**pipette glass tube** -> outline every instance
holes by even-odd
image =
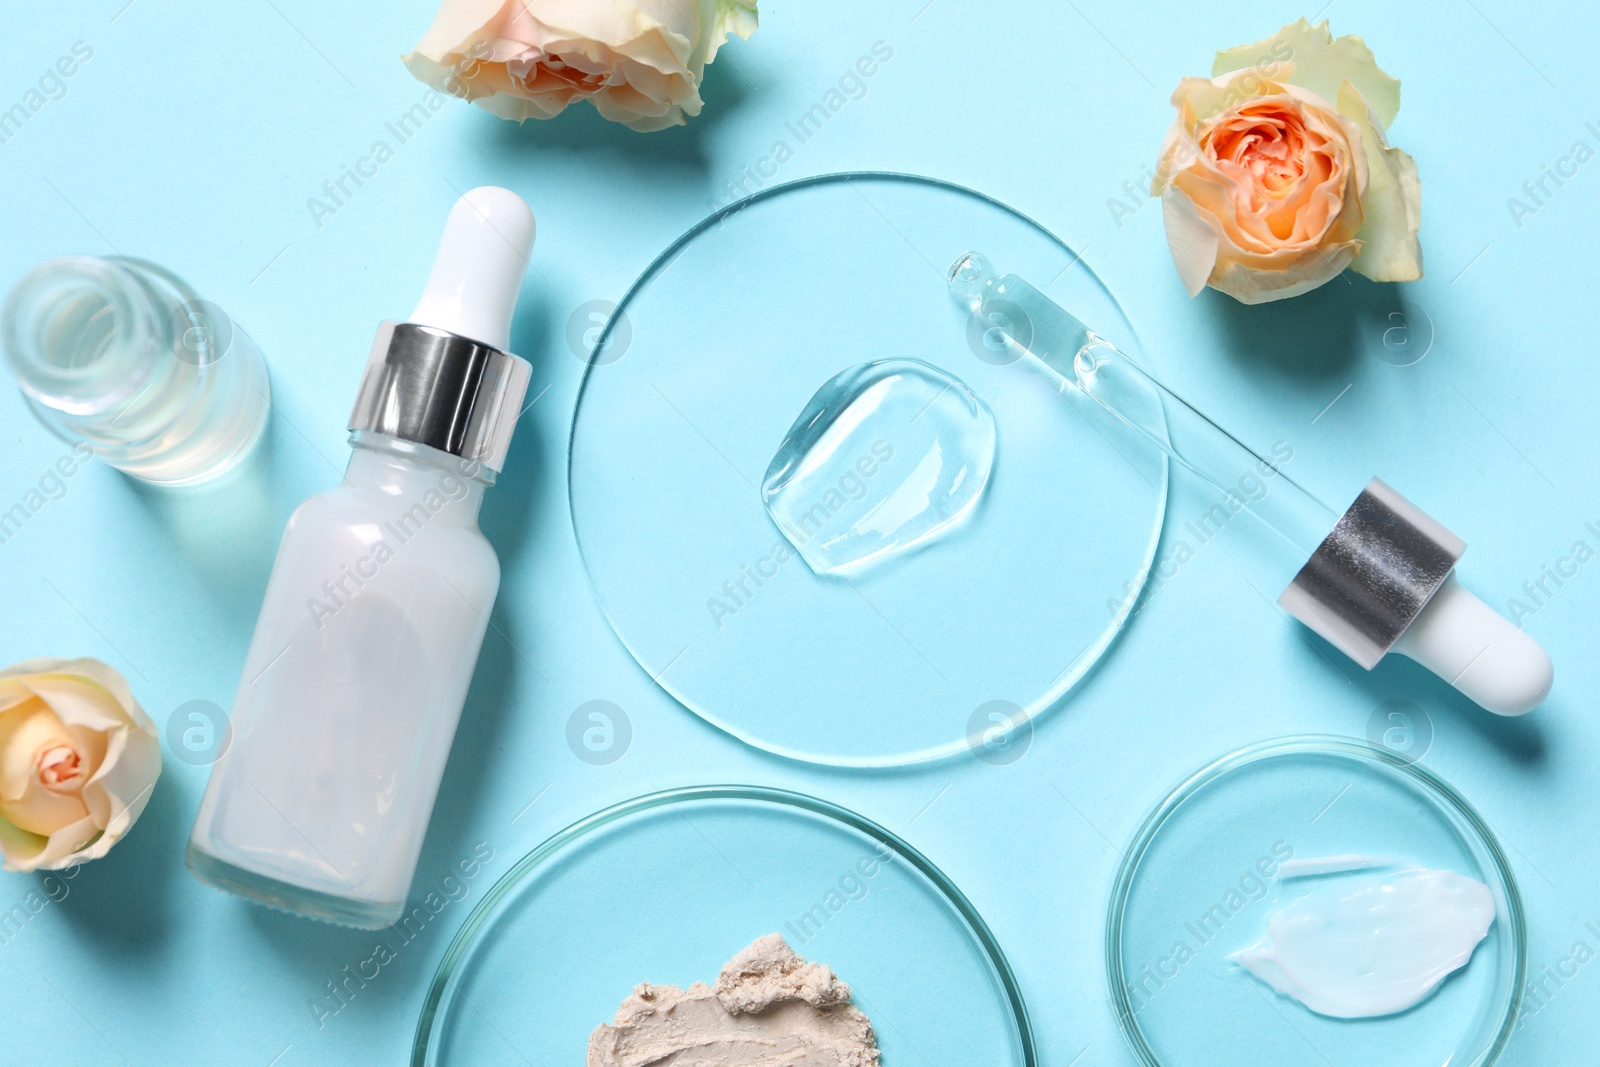
[[[950,269],[950,287],[957,299],[989,326],[994,344],[1004,344],[1017,358],[1037,361],[1037,368],[1066,396],[1079,395],[1094,402],[1100,414],[1122,425],[1221,492],[1236,492],[1240,477],[1263,468],[1272,472],[1272,490],[1250,506],[1249,511],[1305,558],[1318,548],[1340,515],[1289,478],[1281,469],[1282,458],[1267,458],[1250,449],[1025,280],[1011,273],[1000,277],[984,255],[967,252]]]
[[[1343,512],[1327,506],[1280,470],[1289,449],[1268,458],[1250,449],[1025,280],[1013,274],[999,275],[984,256],[969,251],[954,262],[948,276],[952,294],[985,329],[986,348],[1011,355],[1044,374],[1067,400],[1088,415],[1130,432],[1224,494],[1237,509],[1249,511],[1290,548],[1297,570],[1277,601],[1284,609],[1369,670],[1392,650],[1419,661],[1484,707],[1502,714],[1521,714],[1538,705],[1549,691],[1553,673],[1542,647],[1458,584],[1453,571],[1466,543],[1377,478]],[[1271,486],[1263,493],[1238,492],[1251,476]]]

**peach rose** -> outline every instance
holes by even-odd
[[[550,119],[575,101],[588,101],[606,118],[644,133],[683,124],[702,109],[699,90],[704,70],[731,32],[747,39],[757,26],[757,0],[445,0],[428,32],[404,61],[415,77],[439,90],[462,97],[505,119]]]
[[[86,659],[34,659],[0,671],[0,854],[7,870],[60,869],[103,856],[128,830],[143,811],[162,765],[155,725],[135,701],[123,676],[102,662]]]
[[[1413,159],[1386,141],[1384,132],[1399,110],[1399,82],[1382,71],[1359,36],[1332,38],[1326,21],[1314,27],[1303,18],[1267,40],[1216,53],[1212,78],[1184,78],[1172,98],[1178,113],[1164,143],[1151,194],[1160,198],[1172,258],[1191,297],[1207,284],[1249,305],[1292,297],[1322,285],[1348,267],[1376,281],[1410,281],[1421,277],[1420,185]]]

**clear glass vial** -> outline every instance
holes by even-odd
[[[184,282],[157,265],[135,259],[70,256],[44,262],[25,275],[8,296],[0,322],[8,362],[24,394],[42,421],[66,441],[87,443],[99,459],[153,485],[194,485],[224,473],[243,459],[263,433],[270,409],[270,387],[265,363],[257,346],[217,306],[199,298]]]
[[[351,926],[378,929],[400,919],[500,580],[496,554],[477,526],[483,494],[501,469],[530,375],[527,362],[506,352],[511,314],[534,235],[528,206],[506,189],[484,188],[467,193],[453,209],[425,295],[409,322],[380,327],[350,421],[352,455],[342,484],[308,499],[291,517],[277,555],[230,718],[232,740],[212,773],[187,850],[187,864],[199,880],[279,908]]]

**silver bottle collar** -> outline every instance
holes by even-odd
[[[1379,479],[1374,478],[1346,511],[1278,600],[1284,609],[1369,670],[1387,654],[1449,576],[1467,546],[1463,540]]]
[[[385,322],[379,327],[349,422],[349,429],[383,433],[477,461],[497,472],[501,471],[531,374],[531,365],[522,358],[442,329],[410,323]]]

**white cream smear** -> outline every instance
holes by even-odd
[[[1294,997],[1315,1013],[1341,1018],[1377,1017],[1404,1011],[1428,997],[1448,975],[1465,965],[1493,922],[1496,908],[1488,886],[1452,871],[1407,866],[1378,873],[1373,869],[1396,866],[1393,860],[1356,856],[1342,856],[1300,861],[1282,874],[1287,878],[1332,876],[1272,916],[1264,938],[1229,957],[1279,993]]]

